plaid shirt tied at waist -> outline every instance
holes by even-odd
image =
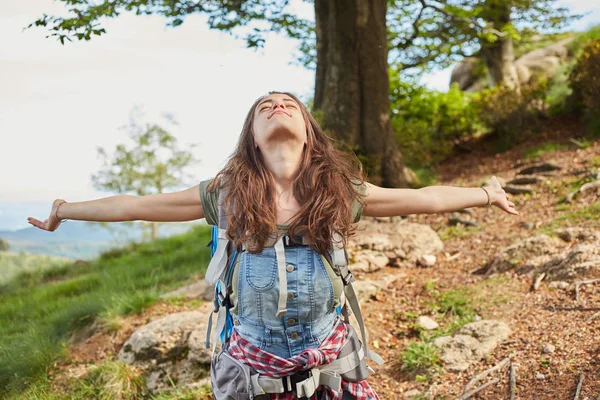
[[[228,352],[233,357],[241,361],[255,370],[262,375],[276,378],[291,375],[299,371],[309,370],[324,364],[328,364],[336,359],[348,336],[348,330],[344,321],[339,319],[332,331],[323,341],[318,348],[308,349],[293,357],[285,359],[260,349],[246,340],[234,330],[230,339]],[[358,400],[381,400],[366,380],[355,383],[342,380],[342,388],[344,392],[349,392]],[[343,393],[334,391],[327,387],[318,387],[325,390],[323,400],[342,400]],[[297,399],[295,393],[276,393],[270,395],[271,400],[292,400]],[[317,392],[309,399],[317,400]]]

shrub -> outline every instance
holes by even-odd
[[[5,240],[1,238],[0,239],[0,251],[8,251],[10,247],[8,242]]]
[[[457,85],[453,85],[447,93],[433,91],[414,83],[401,81],[398,74],[391,74],[390,78],[391,118],[399,146],[406,158],[406,164],[411,165],[428,166],[443,160],[451,154],[455,146],[465,139],[476,135],[483,130],[476,111],[471,102],[471,95],[459,90]]]
[[[585,47],[590,41],[600,39],[600,25],[598,25],[578,35],[568,46],[569,55],[576,58],[580,56],[581,53]]]
[[[546,107],[544,101],[546,94],[547,83],[544,79],[534,83],[521,86],[520,91],[501,85],[481,91],[474,96],[473,101],[478,110],[479,118],[498,138],[498,151],[503,151],[520,142],[525,135],[535,130],[545,111]]]
[[[575,64],[575,60],[569,60],[560,66],[556,72],[548,81],[548,87],[545,102],[548,106],[548,113],[550,116],[559,115],[573,115],[577,114],[577,110],[573,107],[572,96],[573,92],[570,81],[570,74]]]
[[[575,102],[583,107],[583,114],[591,129],[593,136],[600,136],[600,117],[597,116],[600,112],[600,39],[595,39],[589,41],[577,58],[577,62],[571,73],[571,84],[574,92]]]
[[[402,354],[401,362],[402,364],[402,368],[406,371],[420,374],[423,373],[428,373],[439,372],[441,368],[438,351],[432,343],[418,342],[409,344]]]

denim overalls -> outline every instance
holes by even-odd
[[[265,247],[261,253],[255,254],[244,251],[240,254],[240,258],[237,276],[237,312],[232,314],[235,330],[248,341],[261,349],[285,359],[292,357],[309,348],[316,348],[332,330],[339,315],[335,312],[333,286],[320,255],[309,246],[285,247],[287,287],[287,312],[284,316],[276,317],[279,292],[277,264],[274,247]]]

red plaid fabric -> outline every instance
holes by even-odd
[[[271,377],[282,377],[290,375],[297,371],[309,370],[323,364],[329,363],[335,360],[346,340],[348,335],[348,330],[344,321],[339,319],[331,333],[326,337],[318,348],[304,350],[303,352],[291,358],[285,359],[262,350],[246,340],[234,330],[231,337],[228,351],[231,356],[245,363],[263,375]],[[381,400],[366,380],[357,383],[342,381],[342,390],[350,393],[358,400]],[[323,400],[342,400],[343,393],[334,391],[326,387],[318,388],[325,391]],[[271,400],[292,400],[297,399],[295,393],[285,393],[281,394],[271,394]],[[316,392],[310,400],[317,400]]]

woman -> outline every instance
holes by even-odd
[[[387,189],[365,182],[357,159],[337,150],[301,102],[290,93],[272,92],[254,102],[247,116],[236,150],[225,167],[215,178],[180,192],[142,196],[119,195],[91,201],[68,203],[61,199],[55,200],[49,217],[44,222],[28,217],[29,223],[42,229],[52,231],[58,228],[62,219],[97,221],[189,221],[205,217],[210,224],[216,225],[219,221],[218,207],[219,191],[225,188],[224,209],[229,211],[227,217],[227,237],[242,251],[234,271],[231,315],[234,326],[229,348],[231,355],[268,376],[286,376],[335,360],[350,330],[335,311],[341,291],[340,279],[332,271],[327,254],[336,233],[344,243],[353,233],[360,216],[386,216],[446,212],[471,207],[495,205],[509,214],[519,214],[494,176],[487,187],[473,188],[433,186],[416,189]],[[366,380],[355,382],[343,381],[344,398],[379,399]],[[280,287],[282,270],[278,269],[272,242],[282,235],[288,237],[285,252],[286,268],[284,286]],[[322,387],[321,398],[342,399],[341,393]],[[272,398],[295,399],[290,393]]]

